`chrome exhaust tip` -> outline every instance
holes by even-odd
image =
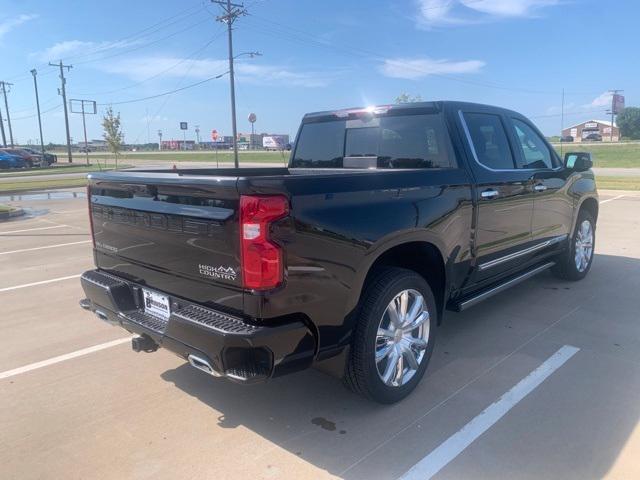
[[[191,366],[208,374],[217,377],[221,377],[222,375],[214,369],[208,361],[190,353],[187,358]]]

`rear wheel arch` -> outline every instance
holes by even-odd
[[[391,246],[378,255],[369,267],[358,294],[358,301],[362,296],[366,288],[379,269],[386,267],[398,267],[416,272],[426,280],[432,290],[435,297],[438,313],[438,324],[441,321],[445,303],[446,281],[446,271],[444,259],[440,250],[434,243],[427,241],[410,241]]]

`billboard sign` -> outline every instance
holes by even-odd
[[[614,94],[613,96],[612,103],[613,113],[617,115],[618,114],[625,108],[625,97],[622,95],[618,94]]]
[[[271,135],[273,136],[263,136],[263,148],[270,149],[277,149],[282,150],[285,146],[285,140],[283,136]]]
[[[180,122],[180,129],[183,130],[188,130],[188,126],[187,122]]]

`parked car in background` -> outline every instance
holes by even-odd
[[[80,305],[100,318],[138,335],[131,341],[134,351],[152,352],[163,346],[205,373],[243,383],[263,381],[315,365],[332,371],[355,391],[378,402],[393,403],[407,396],[422,378],[434,347],[437,328],[446,310],[462,311],[549,268],[561,279],[580,280],[588,274],[593,258],[599,201],[589,152],[566,153],[564,162],[527,117],[498,107],[456,102],[431,102],[314,113],[304,116],[287,168],[156,169],[89,174],[88,203],[96,267],[80,277],[86,297]]]
[[[52,154],[45,152],[43,153],[34,149],[30,148],[24,148],[22,149],[26,151],[33,155],[43,156],[44,158],[43,166],[47,165],[48,166],[52,165],[53,163],[57,163],[57,155]]]
[[[592,133],[584,137],[584,141],[602,141],[602,135],[598,133]]]
[[[0,170],[12,168],[24,168],[26,164],[23,158],[17,155],[13,155],[4,151],[0,151]]]
[[[569,135],[567,136],[561,137],[561,142],[563,142],[570,143],[574,141],[574,137]]]
[[[4,152],[21,157],[24,161],[27,168],[37,167],[41,167],[44,162],[42,155],[38,154],[31,153],[25,149],[19,148],[9,148],[1,150]]]

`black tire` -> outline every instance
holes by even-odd
[[[556,264],[552,269],[553,274],[561,279],[573,281],[577,281],[582,279],[587,275],[591,268],[593,262],[596,236],[596,224],[595,220],[590,212],[582,209],[579,214],[574,231],[570,239],[570,243],[565,252],[556,258]],[[581,226],[585,221],[590,222],[592,231],[592,243],[591,254],[588,262],[583,269],[579,269],[575,260],[576,254],[576,242]]]
[[[359,313],[345,370],[344,381],[345,385],[355,392],[367,398],[383,404],[390,404],[402,400],[414,390],[426,371],[434,347],[437,323],[437,311],[435,299],[430,287],[423,277],[410,270],[394,267],[385,267],[377,271],[366,287],[359,306]],[[422,295],[429,317],[429,332],[425,351],[418,368],[407,382],[399,386],[390,386],[385,384],[378,372],[375,358],[376,352],[376,340],[379,324],[390,302],[401,292],[408,289],[415,290]]]

